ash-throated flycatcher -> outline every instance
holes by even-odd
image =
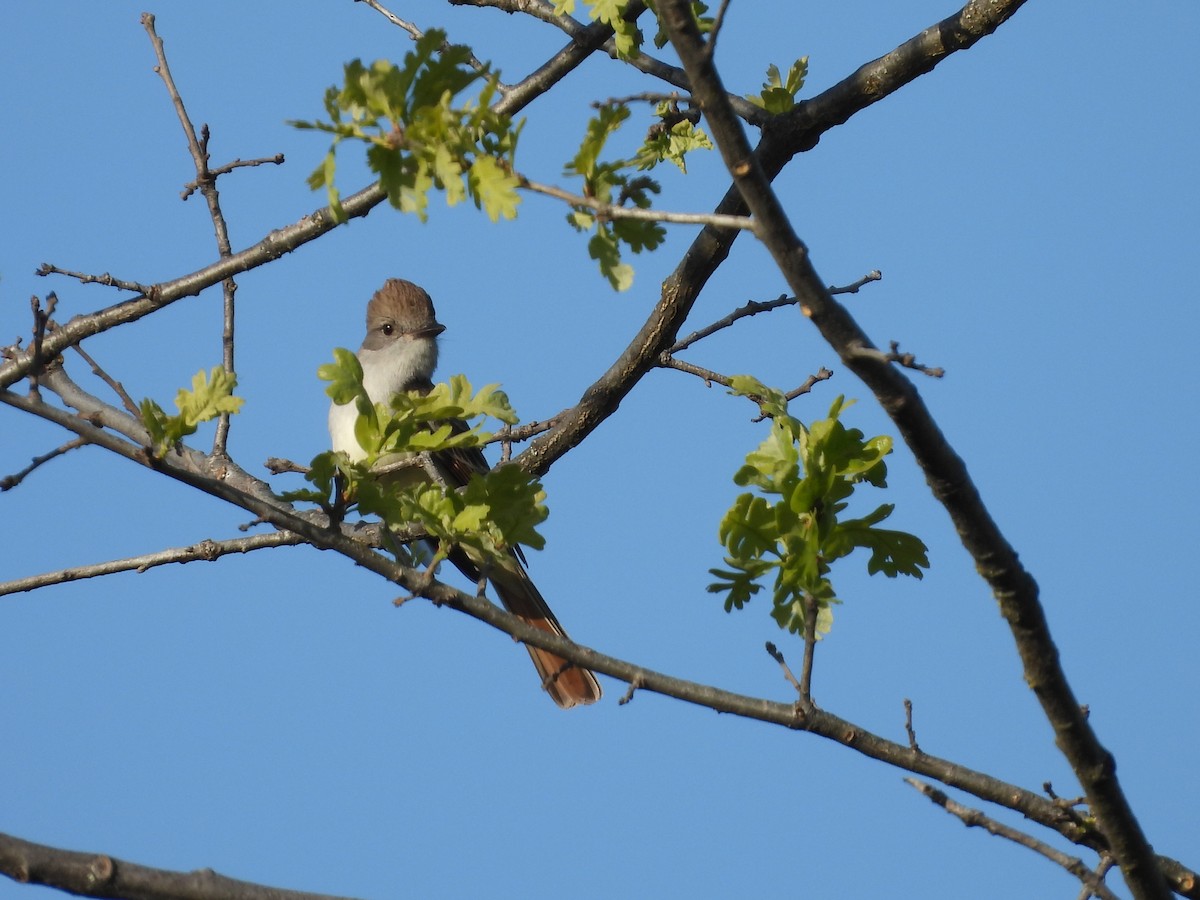
[[[372,402],[387,403],[394,394],[408,390],[426,394],[434,387],[431,378],[438,360],[437,337],[445,328],[437,322],[432,302],[426,291],[406,280],[390,279],[376,292],[367,306],[367,334],[357,355],[363,370],[363,384]],[[487,567],[487,574],[506,610],[529,624],[562,637],[566,634],[526,572],[516,552],[510,550],[510,560]],[[594,674],[544,650],[526,645],[543,685],[560,708],[596,702],[602,693]],[[487,472],[489,467],[479,449],[457,449],[436,454],[434,461],[451,487],[465,485],[473,472]],[[366,457],[354,434],[357,411],[354,403],[330,406],[329,428],[334,451],[344,451],[354,461]],[[471,581],[477,584],[480,574],[478,563],[457,547],[447,558]],[[408,471],[421,472],[420,467]]]

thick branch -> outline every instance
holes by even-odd
[[[701,231],[662,288],[660,299],[648,319],[613,365],[585,391],[578,404],[562,413],[558,426],[517,457],[532,473],[545,474],[558,458],[577,445],[619,407],[621,401],[674,343],[704,285],[727,256],[739,232],[709,226]],[[974,23],[976,18],[969,10],[925,30],[888,54],[861,67],[856,73],[819,95],[801,103],[789,114],[768,121],[754,157],[764,178],[772,181],[795,154],[813,148],[823,133],[925,73],[949,54],[967,48],[990,31],[978,30],[971,41],[959,39],[941,45],[929,39],[946,27],[952,36],[962,32],[952,24],[962,18]],[[714,211],[720,215],[745,216],[748,211],[737,184],[733,184]],[[991,31],[1015,10],[1023,0],[996,4]],[[477,0],[472,5],[502,5],[488,0]]]
[[[1074,697],[1061,666],[1037,594],[1037,586],[991,518],[960,459],[946,441],[912,383],[887,362],[860,351],[875,348],[848,312],[830,295],[813,268],[805,245],[799,240],[770,185],[770,177],[753,154],[694,24],[686,0],[660,0],[660,13],[693,84],[693,96],[704,111],[711,133],[774,259],[808,315],[847,366],[865,382],[894,421],[924,471],[933,492],[950,514],[981,575],[988,581],[1013,632],[1027,677],[1056,733],[1057,742],[1087,792],[1091,807],[1133,892],[1138,898],[1161,898],[1170,895],[1149,844],[1118,783],[1112,756],[1101,746]],[[962,36],[969,22],[977,39],[999,25],[1021,5],[1021,0],[970,4],[938,28],[959,38],[947,51],[969,45]],[[991,13],[991,20],[980,18],[984,11]]]
[[[242,472],[230,460],[220,460],[220,472],[209,473],[210,458],[184,447],[160,460],[149,459],[143,448],[91,423],[101,414],[89,409],[83,418],[25,395],[0,390],[1,402],[57,423],[97,445],[249,511],[280,530],[301,536],[318,549],[334,550],[364,568],[436,604],[459,610],[522,641],[551,651],[572,662],[649,690],[705,707],[820,735],[875,759],[927,777],[1014,810],[1076,842],[1101,850],[1107,847],[1095,830],[1081,828],[1073,815],[1041,795],[875,735],[819,708],[799,712],[795,705],[744,696],[650,670],[598,652],[525,623],[479,595],[464,593],[377,553],[367,541],[357,539],[349,526],[331,529],[320,514],[302,514],[272,495],[266,486]],[[1165,859],[1161,862],[1176,884],[1193,891],[1197,883],[1196,874],[1175,861]],[[47,388],[81,403],[60,371],[51,370],[46,379]],[[135,433],[141,426],[118,410],[95,401],[111,420],[125,420],[123,428]]]
[[[346,900],[342,898],[264,886],[225,877],[209,869],[181,872],[152,868],[128,862],[103,854],[68,851],[26,841],[0,833],[0,871],[19,883],[43,885],[81,896],[109,898],[135,898],[139,900]]]
[[[322,207],[293,224],[272,232],[253,246],[224,258],[185,276],[152,286],[139,296],[87,315],[75,317],[46,336],[43,354],[50,357],[83,340],[117,326],[132,322],[186,297],[193,296],[225,279],[249,270],[286,254],[332,230],[337,224],[327,207]],[[387,197],[379,185],[373,185],[345,199],[343,206],[348,218],[363,217]],[[32,354],[26,350],[0,365],[0,389],[7,388],[27,375],[33,366]]]

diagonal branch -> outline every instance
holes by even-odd
[[[1038,597],[1037,586],[991,518],[961,460],[946,441],[912,383],[887,362],[860,351],[875,348],[853,318],[826,290],[770,185],[770,177],[751,150],[693,22],[687,0],[660,0],[659,12],[693,83],[693,96],[704,111],[711,133],[752,215],[759,223],[765,244],[801,302],[801,307],[848,367],[866,383],[897,426],[924,472],[934,494],[948,511],[983,577],[988,581],[1011,628],[1027,677],[1057,735],[1057,742],[1085,789],[1092,809],[1136,898],[1161,898],[1169,895],[1161,870],[1116,777],[1114,760],[1092,731],[1066,679]],[[955,50],[969,43],[964,35],[972,27],[976,40],[1009,18],[1023,0],[970,4],[938,27],[956,38]]]
[[[269,547],[292,546],[307,543],[302,537],[284,530],[218,541],[207,539],[189,546],[166,549],[133,557],[74,567],[0,583],[0,596],[30,591],[47,586],[129,571],[142,572],[162,565],[187,563],[195,561],[214,561],[223,556],[236,553],[242,554]],[[77,438],[73,443],[84,443],[85,438]]]
[[[526,623],[480,596],[458,590],[376,552],[368,540],[359,539],[352,527],[331,528],[324,514],[301,514],[228,460],[219,460],[219,471],[208,471],[212,459],[184,446],[161,460],[148,457],[143,448],[93,423],[103,409],[113,422],[134,433],[141,425],[116,409],[99,403],[79,416],[26,395],[0,390],[0,402],[59,424],[101,447],[250,512],[276,528],[300,536],[317,549],[332,550],[415,595],[466,614],[527,644],[549,650],[567,660],[647,690],[711,709],[811,733],[836,742],[869,757],[930,778],[1018,812],[1074,841],[1098,850],[1108,849],[1102,834],[1080,826],[1076,817],[1048,798],[952,762],[885,739],[818,707],[799,711],[796,705],[745,696],[651,670],[604,654]],[[1197,874],[1171,858],[1158,858],[1179,892],[1200,898]],[[47,389],[85,405],[59,370],[50,371],[45,382]]]
[[[30,842],[0,833],[0,872],[20,883],[39,884],[81,896],[135,898],[142,900],[346,900],[341,898],[265,886],[228,878],[208,869],[185,872],[156,869],[132,863],[103,854],[68,851]]]
[[[1095,896],[1105,900],[1118,900],[1117,896],[1077,857],[1072,857],[1037,839],[1030,835],[999,822],[980,811],[961,804],[949,797],[945,792],[915,778],[905,778],[906,782],[947,812],[957,817],[968,827],[981,827],[990,834],[1004,838],[1039,854],[1065,869],[1081,881],[1089,896]]]
[[[205,198],[214,229],[218,252],[221,258],[228,258],[232,253],[227,224],[221,208],[216,173],[210,170],[208,146],[210,133],[207,125],[202,126],[201,136],[197,139],[196,131],[172,76],[162,40],[156,32],[154,14],[142,13],[141,22],[151,41],[157,60],[155,71],[163,80],[182,126],[196,172],[194,184]],[[231,375],[235,372],[235,320],[237,283],[230,277],[223,280],[222,364],[225,372]],[[213,445],[214,453],[225,456],[231,415],[224,411],[219,418]],[[192,189],[189,185],[182,196],[186,199]]]
[[[559,425],[520,454],[517,459],[532,472],[542,475],[564,454],[579,443],[619,407],[621,401],[674,343],[702,289],[729,253],[740,232],[708,226],[697,236],[672,274],[663,283],[660,299],[647,320],[612,366],[587,388],[578,404],[561,414]],[[1004,21],[1024,0],[997,3],[990,31],[976,27],[971,40],[958,39],[942,44],[929,38],[946,28],[950,35],[963,31],[952,24],[960,17],[975,23],[972,5],[952,18],[926,29],[890,53],[860,67],[855,74],[785,114],[767,122],[753,158],[767,183],[775,178],[795,154],[813,148],[822,134],[926,73],[949,54],[968,48]],[[736,183],[731,186],[714,211],[718,215],[746,216],[748,209]],[[475,0],[474,5],[496,5],[490,0]]]

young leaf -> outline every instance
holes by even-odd
[[[209,374],[200,371],[192,378],[192,390],[180,389],[176,397],[177,415],[168,416],[156,402],[147,397],[140,405],[142,420],[150,436],[155,454],[161,457],[177,442],[197,431],[199,425],[223,414],[238,413],[244,401],[232,395],[237,382],[236,376],[219,367],[214,367]]]
[[[920,577],[929,564],[925,544],[911,534],[876,527],[891,514],[893,506],[885,503],[861,519],[841,517],[857,486],[864,483],[883,488],[886,482],[885,456],[891,451],[891,441],[885,435],[866,440],[860,430],[846,428],[839,418],[847,406],[840,397],[832,403],[828,417],[805,426],[788,414],[784,395],[749,376],[734,376],[731,392],[754,398],[771,417],[770,432],[758,448],[750,452],[734,477],[735,484],[758,491],[739,495],[721,521],[718,531],[728,568],[709,570],[717,579],[708,590],[726,595],[725,610],[742,607],[772,574],[772,615],[782,628],[802,634],[809,605],[816,603],[818,636],[828,630],[832,620],[831,605],[838,602],[830,576],[832,563],[860,548],[868,550],[867,572]]]

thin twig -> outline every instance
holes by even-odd
[[[805,695],[801,683],[796,678],[782,653],[773,642],[767,641],[764,648],[780,667],[784,675],[787,680],[802,698]]]
[[[818,602],[814,596],[806,593],[804,599],[805,618],[804,623],[804,653],[801,670],[800,685],[801,700],[807,705],[812,706],[811,690],[813,666],[817,636],[817,620],[819,608]]]
[[[912,702],[909,698],[905,698],[903,702],[905,713],[905,729],[908,739],[909,746],[915,753],[922,753],[918,743],[913,725],[913,706]]]
[[[274,475],[287,473],[306,474],[310,471],[310,467],[297,463],[287,459],[275,457],[268,457],[263,466]]]
[[[285,155],[278,152],[275,156],[248,160],[236,159],[231,162],[210,170],[208,174],[213,179],[229,173],[239,168],[254,167],[271,164],[280,165],[285,164]],[[181,199],[185,200],[202,187],[199,181],[194,181],[186,184],[181,194]]]
[[[45,360],[43,356],[43,346],[46,332],[51,323],[51,319],[58,299],[53,291],[46,296],[46,303],[44,307],[38,297],[32,295],[30,302],[34,322],[32,332],[33,337],[31,346],[32,356],[32,364],[29,374],[29,381],[30,393],[35,397],[39,397],[39,379],[45,367]]]
[[[702,380],[709,386],[714,383],[727,387],[732,387],[732,378],[722,374],[676,358],[664,352],[658,363],[659,367],[672,369],[696,376]],[[810,376],[801,384],[784,394],[785,399],[789,401],[808,393],[817,383],[832,378],[833,372],[823,366],[818,372]],[[763,398],[755,394],[747,394],[747,398],[758,405],[760,414],[754,421],[761,421],[770,416],[763,404]]]
[[[42,455],[33,457],[31,463],[23,469],[13,474],[0,478],[0,492],[9,490],[16,487],[30,474],[40,466],[62,455],[87,443],[83,438],[75,438],[52,450]]]
[[[714,18],[705,46],[705,51],[710,58],[715,54],[717,39],[724,22],[724,18],[728,8],[730,0],[721,0],[720,4]]]
[[[92,372],[109,386],[118,396],[126,410],[135,416],[139,416],[141,411],[121,383],[110,376],[80,345],[76,344],[71,348],[90,365]]]
[[[0,583],[0,596],[30,591],[48,586],[129,571],[141,573],[158,566],[197,561],[214,561],[223,556],[235,553],[245,553],[264,548],[299,545],[306,542],[302,536],[286,531],[275,531],[269,533],[217,541],[208,539],[185,547],[172,548],[132,557],[64,569]],[[87,442],[83,437],[71,443]]]
[[[1097,883],[1102,883],[1107,874],[1116,864],[1114,859],[1104,853],[1101,857],[1094,870],[1094,878]],[[1098,896],[1088,883],[1085,882],[1076,900],[1087,900],[1094,896]]]
[[[1114,893],[1077,857],[1072,857],[1029,835],[996,821],[979,810],[963,805],[952,799],[943,791],[916,778],[907,777],[903,779],[937,805],[958,818],[968,827],[981,827],[991,834],[1002,837],[1041,855],[1062,867],[1079,879],[1092,894],[1105,900],[1119,900]]]
[[[84,284],[95,283],[141,294],[149,292],[149,286],[137,282],[116,278],[108,273],[97,275],[82,273],[64,269],[49,263],[42,263],[34,273],[42,278],[53,274],[73,278]]]
[[[915,354],[908,352],[900,353],[898,341],[890,341],[890,352],[885,352],[872,347],[859,346],[849,350],[849,356],[856,359],[871,359],[889,363],[895,363],[903,367],[918,371],[933,378],[943,378],[946,371],[940,367],[930,367],[916,361]]]
[[[423,32],[414,24],[397,16],[376,0],[355,0],[355,2],[362,2],[385,17],[394,25],[405,31],[414,42],[425,36]],[[473,69],[478,72],[486,71],[488,67],[480,61],[472,53],[467,56],[467,64]],[[442,43],[440,51],[444,53],[453,46],[448,40]],[[498,89],[502,95],[512,88],[504,85],[498,85]]]
[[[784,294],[774,300],[768,301],[750,301],[708,326],[692,333],[672,346],[668,352],[676,353],[709,336],[732,325],[741,319],[780,308],[799,304],[798,298]],[[879,270],[873,270],[852,284],[840,287],[831,286],[827,289],[832,294],[857,293],[864,285],[881,279],[882,275]]]
[[[666,93],[662,92],[644,92],[618,97],[612,97],[602,101],[594,101],[589,105],[595,109],[602,109],[606,107],[625,105],[637,102],[653,103],[689,101],[688,95],[675,91]]]
[[[219,256],[224,260],[233,255],[226,222],[221,209],[215,174],[208,166],[210,131],[208,125],[202,125],[200,137],[198,138],[170,70],[162,40],[156,32],[154,14],[142,13],[141,21],[151,41],[157,60],[154,70],[163,80],[184,132],[196,171],[196,178],[193,183],[205,198],[214,227]],[[235,300],[237,285],[233,277],[223,279],[222,365],[226,373],[233,375],[235,371]],[[213,454],[225,458],[231,414],[224,412],[219,415],[213,443]],[[191,191],[185,189],[183,199],[187,199]]]
[[[527,190],[561,200],[573,206],[588,208],[596,212],[600,219],[625,219],[695,225],[710,225],[714,227],[739,229],[753,231],[756,226],[750,217],[705,213],[680,213],[614,205],[581,195],[577,195],[557,187],[534,182],[518,174],[519,186]]]
[[[868,273],[857,281],[849,285],[839,287],[835,286],[828,286],[828,291],[831,295],[850,294],[857,294],[863,286],[869,283],[881,280],[883,276],[880,270],[876,269]]]

